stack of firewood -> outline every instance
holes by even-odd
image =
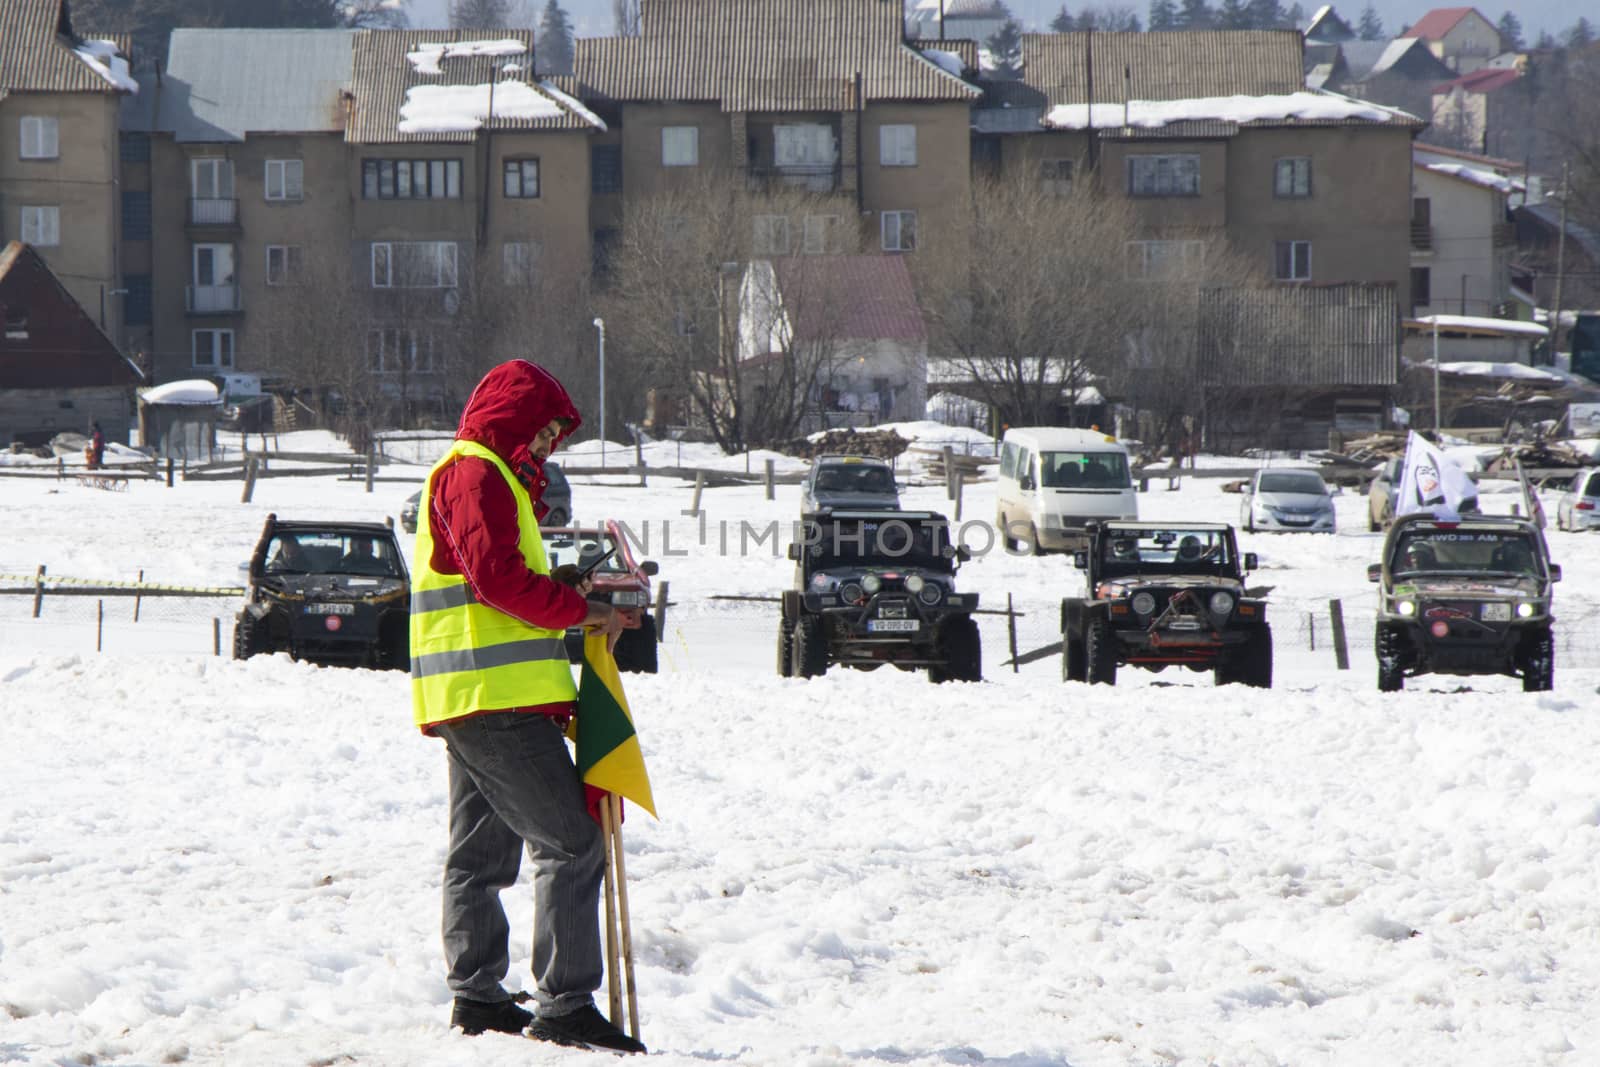
[[[907,449],[911,442],[893,430],[859,430],[845,428],[825,432],[814,437],[791,442],[784,450],[787,454],[806,459],[813,459],[822,455],[848,455],[871,456],[891,461]]]

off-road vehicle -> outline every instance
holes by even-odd
[[[947,518],[934,512],[836,510],[803,515],[788,555],[796,561],[795,588],[783,592],[776,660],[780,676],[806,678],[822,675],[834,664],[870,670],[888,663],[904,670],[927,668],[929,681],[981,681],[981,642],[973,613],[979,604],[977,594],[957,592],[954,574],[969,554],[951,542]]]
[[[658,638],[656,621],[650,610],[652,599],[651,577],[658,573],[658,564],[652,560],[637,561],[617,521],[608,519],[599,527],[546,529],[542,532],[551,569],[570,563],[582,568],[592,567],[590,600],[612,604],[623,618],[624,628],[613,651],[619,672],[656,673],[658,668]],[[575,627],[566,633],[566,646],[571,662],[582,662],[583,631]]]
[[[288,521],[269,514],[248,565],[247,602],[237,615],[234,630],[234,659],[287,650],[293,658],[322,664],[409,670],[409,576],[392,528],[388,524],[334,521]]]
[[[1269,689],[1272,683],[1273,646],[1264,600],[1244,590],[1244,574],[1258,565],[1254,553],[1239,554],[1233,528],[1227,524],[1118,521],[1088,526],[1088,548],[1075,553],[1075,564],[1087,574],[1086,596],[1061,600],[1062,679],[1114,685],[1119,664],[1159,671],[1172,664],[1199,672],[1211,670],[1217,684],[1239,683]]]
[[[1547,546],[1538,525],[1527,519],[1505,516],[1467,516],[1458,521],[1443,521],[1421,513],[1397,518],[1385,539],[1381,563],[1369,565],[1368,580],[1380,583],[1375,638],[1379,691],[1402,690],[1405,677],[1429,673],[1460,675],[1501,674],[1521,678],[1525,692],[1552,689],[1554,658],[1551,605],[1552,583],[1561,579],[1561,566],[1549,562]]]

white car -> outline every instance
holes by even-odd
[[[1578,531],[1600,528],[1600,468],[1586,468],[1576,474],[1558,503],[1556,523],[1558,529]]]
[[[1335,532],[1336,524],[1333,502],[1328,487],[1316,469],[1277,467],[1261,469],[1245,484],[1239,525],[1249,532],[1270,531]]]

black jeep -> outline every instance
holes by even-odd
[[[1397,519],[1385,539],[1382,562],[1368,566],[1368,579],[1380,584],[1375,639],[1379,691],[1402,690],[1405,677],[1428,673],[1461,675],[1500,674],[1522,678],[1524,691],[1546,691],[1553,687],[1552,583],[1561,579],[1561,566],[1551,563],[1540,527],[1530,520],[1506,516],[1471,515],[1454,522],[1414,513]]]
[[[1233,528],[1225,524],[1120,521],[1088,526],[1088,548],[1075,554],[1076,565],[1087,573],[1087,594],[1081,598],[1064,598],[1061,603],[1062,679],[1114,685],[1120,663],[1158,671],[1178,664],[1198,672],[1213,670],[1216,683],[1272,687],[1273,644],[1264,601],[1243,589],[1244,574],[1258,565],[1254,553],[1239,554]]]
[[[354,522],[282,521],[270,513],[248,565],[247,602],[235,618],[234,659],[287,650],[294,658],[323,664],[409,670],[409,579],[404,559],[389,524]]]
[[[903,670],[927,668],[930,681],[981,681],[981,642],[974,617],[979,596],[956,591],[955,574],[959,563],[970,557],[965,549],[952,545],[947,518],[932,512],[876,511],[835,511],[803,515],[789,554],[796,562],[796,588],[784,592],[777,646],[778,673],[786,677],[822,676],[833,663],[870,671],[888,662]]]

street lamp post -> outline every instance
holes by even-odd
[[[593,322],[598,334],[599,372],[599,430],[601,446],[601,467],[606,466],[605,389],[605,325],[602,317],[594,317]]]
[[[1441,427],[1440,396],[1439,325],[1437,315],[1433,317],[1433,375],[1434,427],[1436,435],[1440,433]]]

